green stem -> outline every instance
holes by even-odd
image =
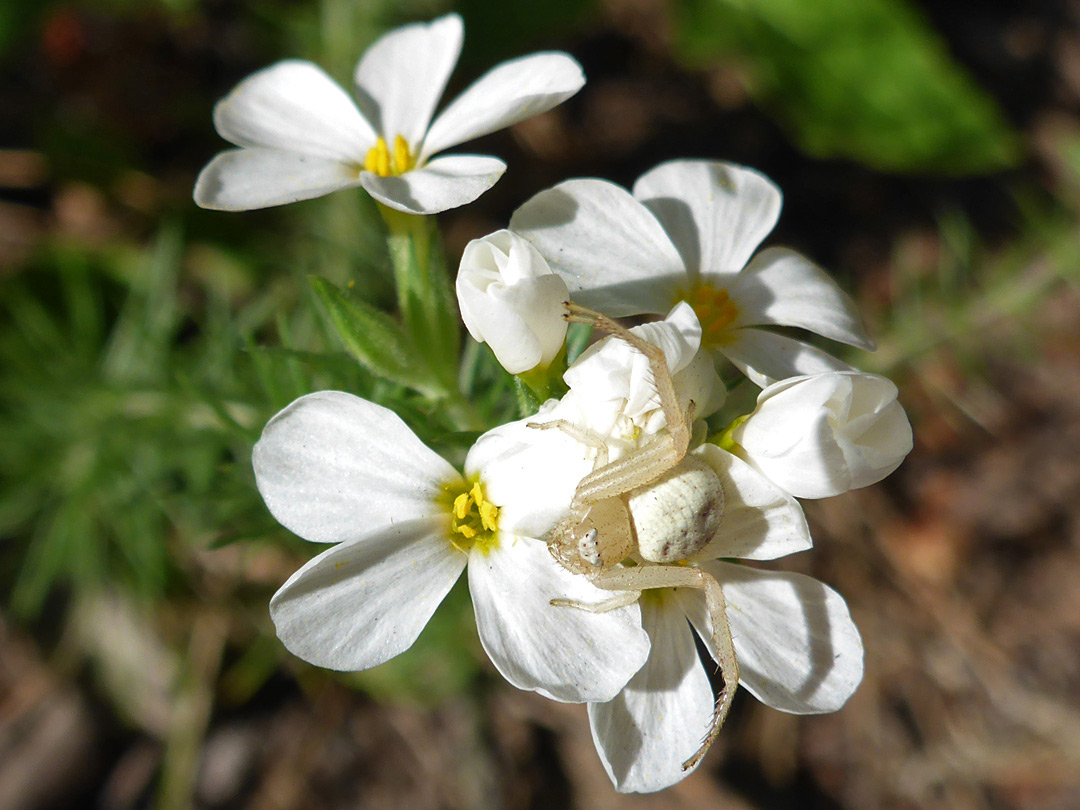
[[[388,247],[394,270],[398,305],[404,325],[416,348],[448,390],[455,391],[460,347],[460,324],[455,299],[439,241],[434,218],[408,214],[380,205],[379,209],[388,227]]]
[[[388,228],[388,247],[394,270],[398,305],[404,326],[422,362],[426,362],[434,374],[443,384],[446,395],[440,402],[444,418],[458,430],[467,431],[483,429],[487,425],[472,402],[460,392],[458,376],[460,358],[461,322],[434,217],[407,214],[380,204],[379,210]]]

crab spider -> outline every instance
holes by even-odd
[[[540,429],[558,428],[598,450],[597,466],[577,484],[567,515],[545,538],[551,555],[567,570],[585,576],[600,589],[627,592],[595,604],[558,599],[551,603],[602,613],[635,602],[646,589],[689,587],[703,591],[712,626],[711,644],[723,674],[724,686],[716,700],[710,728],[697,751],[683,763],[683,771],[695,767],[718,735],[730,708],[739,679],[739,671],[721,587],[712,575],[693,566],[692,560],[718,531],[724,508],[724,488],[715,471],[703,461],[688,454],[694,403],[685,412],[679,407],[671,374],[662,350],[603,315],[568,302],[566,320],[588,324],[623,341],[647,357],[668,428],[648,443],[607,464],[604,441],[562,419],[529,425]]]

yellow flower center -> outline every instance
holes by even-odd
[[[398,134],[394,139],[392,151],[383,137],[378,137],[376,143],[368,152],[364,161],[363,169],[384,177],[399,175],[412,169],[416,164],[416,155],[411,151],[408,143],[402,135]]]
[[[449,541],[457,548],[466,553],[476,546],[485,554],[496,548],[498,543],[498,524],[499,508],[487,499],[481,482],[477,478],[470,481],[459,481],[444,487],[445,504],[451,516]]]
[[[730,325],[738,316],[738,309],[725,289],[715,287],[709,284],[699,283],[685,293],[680,292],[679,299],[690,303],[702,326],[702,345],[711,348],[715,348],[724,344],[730,339]]]

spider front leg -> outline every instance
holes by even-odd
[[[608,463],[608,447],[605,441],[588,429],[582,428],[567,419],[557,419],[546,422],[526,422],[526,428],[542,430],[557,429],[576,441],[597,451],[593,469],[604,466]]]
[[[633,567],[609,569],[589,575],[590,581],[600,589],[620,591],[640,591],[657,588],[689,587],[703,591],[712,629],[710,644],[722,672],[724,685],[716,700],[710,728],[697,751],[683,763],[683,771],[688,770],[697,764],[717,737],[730,709],[739,680],[739,668],[726,611],[726,602],[721,587],[714,577],[702,570],[687,566],[647,564]]]
[[[690,420],[679,406],[673,380],[663,351],[657,346],[647,341],[603,314],[567,301],[564,305],[567,311],[563,318],[571,322],[587,324],[600,331],[605,332],[622,341],[641,353],[648,359],[650,369],[667,425],[667,430],[674,444],[676,458],[672,465],[684,456],[689,445],[690,435]]]

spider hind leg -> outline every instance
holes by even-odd
[[[661,564],[653,565],[648,564],[629,568],[620,568],[598,572],[588,577],[596,586],[606,590],[644,590],[654,588],[668,588],[687,587],[701,590],[704,594],[712,630],[708,645],[722,671],[724,686],[716,700],[708,730],[698,749],[682,765],[684,772],[696,766],[718,736],[730,710],[739,679],[739,669],[726,612],[726,604],[721,587],[714,577],[706,572],[693,567]]]

